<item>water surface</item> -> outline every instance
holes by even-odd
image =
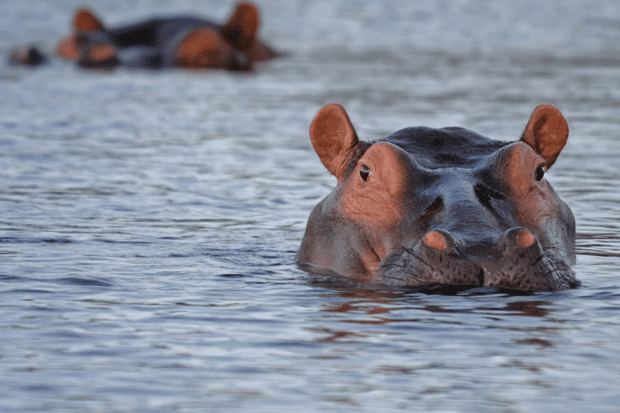
[[[85,72],[59,60],[33,71],[0,66],[0,390],[1,411],[288,411],[600,411],[617,411],[620,400],[620,291],[616,274],[620,266],[619,213],[620,131],[620,11],[612,0],[562,2],[518,1],[490,3],[472,0],[405,3],[394,1],[298,1],[258,1],[263,14],[263,38],[291,55],[250,75],[215,72]],[[361,138],[377,139],[406,126],[463,126],[497,139],[518,139],[535,105],[552,103],[563,111],[571,130],[568,145],[547,177],[572,208],[578,225],[576,273],[584,285],[577,290],[521,296],[467,293],[451,296],[371,289],[344,283],[334,284],[300,271],[293,262],[310,210],[335,184],[312,150],[307,130],[318,109],[329,101],[344,104]],[[49,1],[0,2],[0,55],[5,62],[10,47],[35,42],[48,51],[68,29],[72,11],[84,1]],[[194,11],[223,21],[231,10],[233,2],[148,0],[133,4],[111,0],[89,4],[107,23],[115,24],[148,15]]]

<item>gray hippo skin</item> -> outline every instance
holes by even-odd
[[[336,104],[323,106],[310,126],[311,142],[322,163],[338,180],[336,188],[314,208],[310,216],[297,258],[303,269],[313,272],[328,272],[350,277],[360,283],[429,288],[450,286],[467,287],[494,287],[525,291],[557,291],[580,285],[569,266],[575,263],[575,220],[570,208],[561,200],[544,176],[556,160],[568,139],[568,125],[560,110],[547,104],[535,108],[520,140],[513,142],[496,141],[462,128],[453,127],[438,129],[419,127],[406,128],[373,143],[360,141],[344,108]]]

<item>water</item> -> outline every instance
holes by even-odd
[[[35,71],[0,67],[0,405],[2,412],[49,411],[131,412],[136,411],[394,411],[613,412],[620,402],[620,291],[616,277],[620,263],[619,215],[620,99],[620,10],[613,0],[553,2],[519,1],[490,3],[472,0],[426,2],[262,1],[263,37],[291,56],[264,66],[254,76],[215,72],[85,72],[59,61]],[[547,177],[574,211],[578,225],[576,273],[584,285],[578,290],[521,296],[497,294],[428,295],[330,283],[300,271],[293,262],[310,210],[335,184],[310,147],[307,129],[318,109],[327,102],[343,103],[362,138],[375,139],[407,126],[462,126],[498,139],[518,139],[535,105],[551,102],[562,110],[572,128],[567,146]],[[0,2],[0,54],[4,62],[10,47],[35,42],[49,51],[67,30],[72,11],[84,1],[48,1]],[[110,0],[92,6],[110,25],[156,13],[196,11],[223,21],[232,8],[232,2],[147,0],[131,4]]]

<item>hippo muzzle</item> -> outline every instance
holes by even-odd
[[[372,143],[360,141],[344,109],[338,105],[327,105],[317,114],[310,129],[312,144],[324,165],[338,180],[338,185],[311,213],[297,258],[306,270],[325,269],[352,278],[357,282],[419,288],[456,287],[489,287],[525,291],[558,291],[580,285],[569,266],[575,262],[575,221],[569,207],[560,199],[544,176],[556,160],[568,137],[568,126],[560,111],[546,104],[535,109],[520,140],[515,142],[496,141],[461,128],[432,129],[423,127],[407,128]]]
[[[526,229],[515,227],[505,232],[494,245],[468,251],[457,239],[448,232],[439,230],[430,231],[424,237],[383,260],[376,270],[377,277],[388,285],[407,286],[440,286],[493,287],[525,291],[557,291],[578,286],[578,282],[569,266],[553,253],[545,252],[537,238]]]

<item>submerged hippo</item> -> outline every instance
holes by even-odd
[[[316,272],[326,271],[352,277],[356,282],[428,288],[451,286],[474,287],[485,286],[527,291],[555,291],[576,287],[580,284],[569,267],[575,260],[575,220],[570,208],[562,201],[544,176],[556,160],[568,138],[568,125],[560,110],[545,104],[535,109],[520,139],[515,142],[496,141],[459,127],[436,129],[421,127],[406,128],[373,143],[360,141],[344,108],[331,103],[319,111],[310,127],[311,142],[322,163],[338,180],[336,188],[312,210],[297,258],[304,269]]]
[[[73,33],[61,40],[54,53],[60,57],[77,62],[81,67],[98,68],[110,68],[120,65],[131,67],[154,68],[180,67],[185,68],[217,68],[233,70],[251,70],[253,62],[275,58],[281,55],[257,38],[260,21],[258,9],[251,2],[242,2],[237,4],[228,22],[220,25],[208,20],[192,16],[159,17],[128,25],[109,29],[89,9],[77,9],[72,24]],[[34,66],[44,62],[45,58],[35,46],[12,51],[9,58],[10,63]]]

